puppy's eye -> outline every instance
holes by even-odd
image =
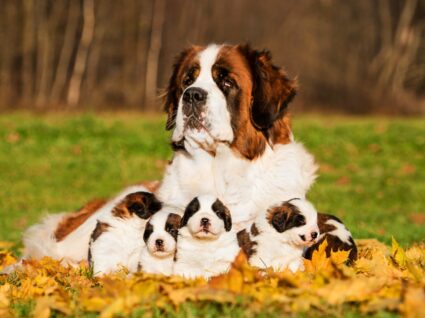
[[[295,218],[294,223],[297,225],[304,225],[305,223],[305,217],[302,215],[297,215]]]

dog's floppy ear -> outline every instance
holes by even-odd
[[[287,226],[286,227],[287,223],[288,216],[286,212],[282,210],[276,210],[270,212],[270,221],[271,225],[275,228],[277,232],[281,233],[285,231]]]
[[[154,194],[147,192],[138,192],[130,194],[126,197],[127,207],[130,213],[133,213],[143,219],[147,219],[162,208],[162,203],[158,200]]]
[[[232,227],[232,223],[231,216],[229,209],[218,199],[212,204],[212,209],[220,219],[222,219],[224,223],[226,231],[230,231]]]
[[[296,95],[296,82],[288,78],[285,73],[271,62],[271,55],[269,51],[259,51],[253,50],[249,45],[239,46],[239,49],[246,58],[249,64],[252,73],[253,87],[251,99],[251,120],[254,126],[259,130],[265,131],[272,127],[273,123],[284,115],[288,105]]]
[[[195,197],[188,205],[185,210],[183,217],[181,220],[180,225],[180,227],[182,227],[186,226],[189,220],[200,208],[200,203],[197,197]]]
[[[178,105],[180,96],[182,93],[181,83],[182,77],[183,72],[184,74],[185,63],[189,57],[193,55],[195,51],[195,47],[191,47],[183,51],[176,57],[175,62],[172,69],[172,74],[169,80],[167,88],[166,87],[164,109],[167,114],[166,130],[172,130],[175,126],[175,121],[177,114]]]

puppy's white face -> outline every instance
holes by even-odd
[[[146,226],[143,238],[146,244],[149,253],[156,257],[162,258],[166,257],[173,256],[176,250],[176,243],[178,234],[178,230],[180,226],[181,217],[177,214],[170,212],[166,207],[164,209],[156,213],[149,221]]]
[[[193,199],[186,208],[184,215],[182,219],[181,226],[186,226],[193,237],[199,239],[214,240],[219,238],[221,234],[227,231],[230,231],[232,226],[230,213],[220,200],[212,196],[206,195],[202,195]]]
[[[299,199],[292,199],[270,209],[267,214],[267,220],[270,225],[278,234],[280,239],[284,242],[297,246],[310,246],[316,242],[320,234],[317,222],[317,212],[311,203],[305,200]]]
[[[211,45],[199,52],[196,57],[197,62],[188,73],[186,78],[182,81],[187,85],[180,98],[176,116],[176,126],[172,136],[172,141],[178,141],[185,137],[189,142],[193,142],[206,149],[210,149],[216,141],[232,142],[233,138],[233,131],[231,126],[230,115],[227,105],[226,97],[218,85],[218,75],[214,75],[219,71],[213,71],[221,46],[215,45]]]

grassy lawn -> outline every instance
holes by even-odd
[[[168,144],[169,133],[164,130],[164,117],[129,113],[68,115],[58,114],[37,116],[19,113],[0,116],[0,240],[20,241],[21,231],[47,213],[75,210],[89,199],[110,196],[125,186],[138,181],[161,178],[162,172],[172,153]],[[303,142],[320,164],[320,176],[309,194],[309,198],[321,211],[333,213],[342,218],[357,238],[376,238],[388,243],[393,235],[404,245],[425,239],[425,119],[402,119],[306,116],[298,115],[293,120],[296,139]]]

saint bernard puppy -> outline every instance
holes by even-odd
[[[232,213],[233,226],[238,230],[245,228],[254,220],[258,211],[265,210],[269,206],[294,197],[304,198],[306,193],[314,181],[317,168],[313,158],[300,143],[294,141],[291,129],[287,107],[296,94],[295,82],[289,79],[283,71],[272,63],[270,53],[266,51],[255,51],[248,46],[214,45],[204,47],[192,47],[184,51],[177,59],[167,88],[165,109],[168,114],[167,129],[172,130],[172,142],[175,152],[172,162],[168,167],[157,195],[163,201],[184,207],[187,202],[199,193],[209,193],[219,197]]]
[[[163,209],[153,215],[148,222],[144,230],[143,238],[145,245],[143,246],[138,268],[138,271],[155,274],[171,275],[173,271],[174,260],[176,251],[178,234],[181,218],[183,211],[175,208],[165,206]]]
[[[230,268],[232,263],[240,250],[237,240],[236,233],[232,228],[232,221],[230,212],[219,199],[210,195],[202,195],[193,199],[186,208],[182,219],[177,242],[177,249],[176,258],[174,266],[174,274],[188,278],[203,277],[207,279],[214,276],[227,272]]]
[[[97,225],[98,219],[108,218],[115,206],[121,202],[128,194],[143,191],[148,191],[147,187],[143,186],[130,186],[108,201],[104,200],[94,200],[75,213],[65,213],[49,215],[38,224],[32,226],[26,230],[23,236],[24,248],[23,258],[30,258],[39,259],[45,256],[48,256],[58,260],[62,260],[64,264],[76,265],[81,261],[88,261],[88,252],[91,236]]]
[[[88,259],[94,274],[97,275],[105,274],[116,271],[122,267],[126,267],[131,272],[137,272],[139,262],[144,244],[143,239],[143,233],[148,219],[162,208],[162,203],[158,201],[152,193],[146,192],[138,192],[129,194],[110,211],[110,213],[99,216],[96,227],[91,236],[89,244]]]
[[[305,200],[296,198],[270,208],[264,213],[259,214],[249,231],[243,230],[238,233],[238,242],[242,249],[248,257],[250,265],[260,268],[272,268],[276,271],[280,271],[288,268],[293,272],[303,269],[303,252],[305,248],[314,244],[319,236],[319,229],[317,223],[317,213],[312,204]]]
[[[326,254],[328,258],[332,252],[335,252],[339,250],[349,251],[347,263],[349,265],[354,263],[357,258],[357,248],[350,232],[345,226],[341,220],[333,215],[318,213],[318,223],[320,234],[316,243],[308,248],[304,254],[304,258],[311,259],[314,251],[318,249],[321,243],[325,240],[327,240]]]

